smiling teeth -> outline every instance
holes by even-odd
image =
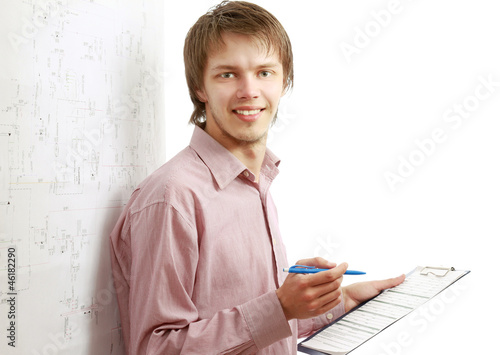
[[[256,110],[235,110],[238,114],[247,115],[254,115],[260,112],[262,110],[258,109]]]

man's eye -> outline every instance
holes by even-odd
[[[262,71],[260,74],[261,76],[266,78],[271,76],[273,74],[269,71]]]
[[[232,73],[224,73],[219,76],[222,78],[228,79],[234,77],[234,74]]]

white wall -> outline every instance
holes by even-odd
[[[33,0],[29,1],[3,1],[0,13],[0,331],[0,355],[124,354],[117,304],[110,269],[109,235],[122,209],[136,185],[165,160],[163,96],[163,1],[65,0]]]
[[[399,350],[405,354],[438,354],[442,352],[460,354],[490,349],[494,331],[476,325],[486,317],[486,303],[479,301],[498,293],[498,285],[490,281],[497,250],[494,243],[499,234],[500,190],[499,141],[500,83],[500,48],[497,43],[500,27],[492,1],[288,1],[256,1],[277,16],[291,36],[295,61],[295,90],[281,102],[280,119],[271,131],[270,147],[282,158],[281,172],[272,189],[279,210],[281,230],[287,244],[290,263],[307,256],[320,255],[368,272],[367,279],[395,276],[409,271],[417,265],[442,265],[473,270],[471,274],[461,281],[459,296],[428,329],[422,334],[410,324],[402,325],[417,340]],[[166,68],[170,75],[166,86],[167,124],[167,158],[188,144],[192,128],[186,124],[192,111],[183,74],[182,49],[185,34],[198,17],[217,2],[193,1],[166,6]],[[391,347],[382,347],[397,338],[398,329],[369,351],[390,354]],[[480,346],[473,343],[481,336],[486,339]],[[487,310],[489,314],[500,315],[498,311]],[[431,334],[443,334],[446,340]]]

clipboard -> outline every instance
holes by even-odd
[[[378,295],[363,303],[319,330],[298,345],[298,350],[311,355],[344,355],[348,354],[358,347],[430,300],[470,272],[469,270],[457,270],[452,267],[417,266],[414,270],[407,274],[404,282],[396,287],[385,290]]]

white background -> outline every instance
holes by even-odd
[[[271,130],[269,146],[281,158],[280,173],[273,186],[273,195],[279,210],[281,231],[286,244],[290,263],[302,258],[319,255],[338,262],[347,261],[351,268],[369,272],[363,280],[390,277],[412,270],[416,265],[451,266],[472,271],[448,294],[431,305],[428,316],[403,320],[354,352],[358,354],[452,354],[491,353],[499,330],[496,320],[500,314],[494,303],[499,290],[496,278],[498,246],[500,201],[499,133],[500,93],[500,24],[494,1],[344,1],[256,1],[281,20],[292,41],[295,63],[295,89],[281,101],[278,123]],[[216,1],[174,2],[165,7],[166,25],[166,136],[167,158],[171,157],[188,144],[193,128],[187,124],[192,108],[185,82],[182,55],[184,37],[191,25]],[[415,141],[428,142],[436,130],[441,133],[439,142],[420,148]],[[403,179],[391,188],[385,176],[389,171]],[[341,47],[356,48],[356,53],[346,56]],[[413,169],[401,167],[401,159],[412,163]],[[488,90],[481,82],[492,82]],[[355,280],[345,277],[346,284]]]

